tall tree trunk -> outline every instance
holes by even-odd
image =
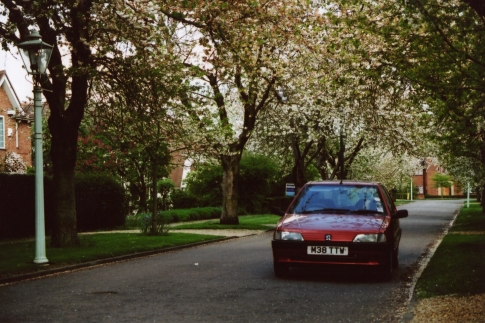
[[[45,94],[49,104],[51,112],[48,121],[49,129],[52,136],[51,151],[51,155],[53,167],[53,177],[56,206],[55,209],[54,226],[51,241],[52,247],[66,247],[79,245],[79,240],[77,234],[77,225],[74,180],[75,168],[77,155],[78,133],[79,126],[84,114],[84,110],[87,99],[87,86],[88,88],[87,76],[82,75],[73,77],[72,86],[72,97],[67,109],[64,108],[63,101],[64,92],[62,86],[53,93]]]
[[[292,171],[293,179],[295,186],[295,193],[296,195],[303,186],[304,186],[307,181],[305,175],[305,159],[310,148],[313,143],[313,141],[308,142],[302,154],[299,144],[300,144],[299,140],[296,135],[293,134],[291,137],[291,144],[293,155],[294,166]]]
[[[79,245],[77,233],[77,225],[74,178],[77,149],[78,128],[81,118],[70,118],[66,116],[62,116],[56,113],[51,113],[49,120],[49,128],[52,136],[51,151],[51,155],[53,166],[53,179],[55,199],[56,203],[55,208],[54,226],[51,239],[51,245],[54,247],[62,247],[75,246]],[[84,107],[77,107],[83,109]]]
[[[222,224],[239,224],[237,213],[238,195],[238,187],[239,167],[241,158],[241,154],[239,153],[236,155],[222,155],[221,160],[223,171],[223,177],[221,185],[222,187],[223,199],[222,212],[220,222]]]
[[[156,157],[152,159],[152,215],[152,219],[151,234],[154,235],[158,234],[157,230],[157,226],[158,204],[158,200],[157,179],[157,169],[158,165]]]
[[[484,184],[481,188],[481,199],[482,213],[484,213],[485,215],[485,186]]]

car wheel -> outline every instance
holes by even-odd
[[[399,245],[393,253],[392,262],[392,266],[394,269],[398,268],[399,264]]]
[[[289,267],[288,265],[275,262],[274,263],[274,272],[276,277],[279,278],[283,278],[288,276],[289,272]]]
[[[381,274],[384,280],[391,280],[392,278],[393,269],[394,267],[393,262],[394,254],[392,250],[390,253],[389,251],[387,262],[386,262],[382,265],[381,266],[380,274]]]

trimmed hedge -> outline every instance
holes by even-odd
[[[270,212],[272,208],[276,207],[284,211],[286,211],[288,207],[293,200],[295,196],[284,196],[280,197],[274,197],[265,199],[264,204],[264,208],[266,212]]]
[[[172,202],[174,210],[175,209],[179,209],[194,208],[198,206],[198,202],[196,197],[191,195],[186,191],[181,189],[174,189],[170,194],[170,198]]]
[[[83,175],[77,175],[75,179],[76,202],[77,222],[77,228],[79,232],[106,229],[111,229],[124,225],[125,216],[124,209],[124,191],[120,183],[108,176],[99,174],[87,174]]]
[[[35,175],[9,174],[0,174],[0,239],[13,238],[21,238],[35,235]],[[46,231],[52,227],[53,210],[52,187],[52,180],[49,178],[44,178],[44,196],[45,221]]]
[[[222,207],[203,207],[201,208],[177,209],[160,212],[165,216],[173,223],[178,222],[201,220],[209,219],[220,218],[222,210]]]
[[[75,178],[76,201],[76,209],[78,224],[78,231],[105,229],[115,228],[124,224],[124,194],[122,186],[110,177],[103,175],[82,175]],[[0,239],[22,238],[35,236],[35,176],[19,174],[0,174]],[[54,205],[53,183],[51,178],[44,177],[44,206],[46,235],[50,234],[53,226],[54,210]]]

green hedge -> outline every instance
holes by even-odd
[[[170,219],[170,222],[181,222],[188,221],[209,219],[220,218],[222,210],[222,207],[203,207],[201,208],[177,209],[160,212]]]
[[[103,229],[111,229],[124,225],[125,216],[124,199],[124,191],[120,183],[108,176],[99,174],[76,175],[75,182],[76,199],[77,227],[79,232],[86,231],[91,231]]]
[[[170,194],[170,199],[172,203],[174,209],[179,209],[194,208],[198,206],[198,202],[196,197],[190,194],[182,189],[174,189]]]
[[[105,229],[115,228],[124,224],[124,193],[120,184],[105,175],[85,175],[76,177],[75,181],[76,199],[76,209],[78,224],[78,231]],[[35,175],[0,174],[0,239],[31,237],[35,235]],[[54,200],[53,183],[51,178],[47,177],[44,180],[44,206],[46,234],[50,234],[53,226],[54,208]]]
[[[264,208],[266,212],[271,212],[271,209],[275,207],[280,209],[284,211],[286,211],[288,207],[294,198],[293,196],[283,196],[281,197],[274,197],[265,199],[264,204]]]
[[[31,175],[9,174],[0,174],[0,239],[29,237],[35,235],[35,176]],[[52,188],[52,180],[49,178],[44,178],[44,189],[45,195],[44,202],[46,231],[52,227],[53,209]]]

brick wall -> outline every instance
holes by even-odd
[[[4,116],[5,125],[4,129],[5,141],[5,148],[0,150],[0,161],[4,159],[7,152],[14,152],[20,155],[27,166],[32,166],[31,133],[31,129],[30,124],[26,121],[16,121],[13,117],[8,116],[7,111],[13,109],[12,105],[7,96],[4,90],[0,86],[0,116]]]
[[[443,166],[431,163],[431,159],[427,159],[427,163],[426,168],[422,175],[414,175],[413,179],[414,183],[414,186],[423,186],[423,194],[418,194],[418,198],[424,198],[425,194],[431,196],[441,196],[441,192],[443,196],[459,196],[464,194],[463,188],[458,185],[457,183],[453,183],[453,186],[449,188],[436,188],[435,183],[432,178],[438,173],[442,174],[445,173],[446,175],[446,171]]]

